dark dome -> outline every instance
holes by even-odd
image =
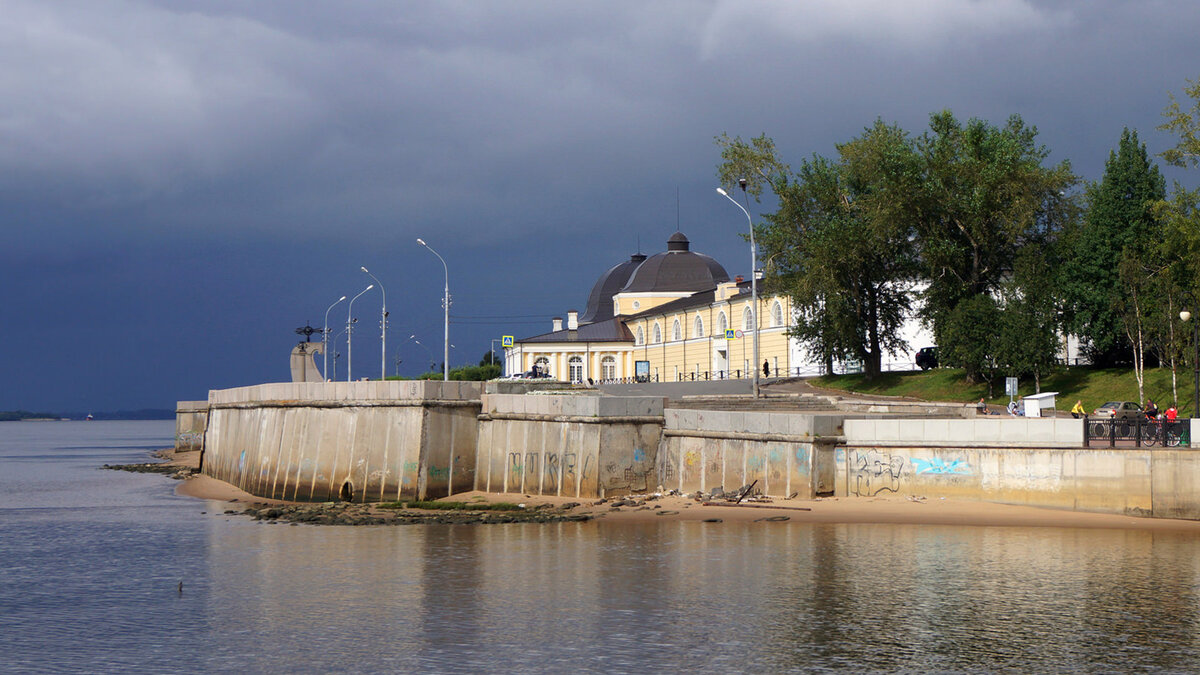
[[[723,267],[712,257],[690,251],[690,241],[680,232],[675,232],[668,241],[668,251],[650,257],[639,265],[619,292],[667,292],[702,291],[714,288],[720,283],[729,280],[729,276]]]
[[[613,297],[627,282],[631,274],[642,262],[646,260],[646,256],[639,253],[631,256],[630,260],[618,264],[609,269],[597,280],[590,293],[584,313],[579,318],[579,323],[592,323],[606,320],[613,317]]]

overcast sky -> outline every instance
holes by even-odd
[[[1088,180],[1097,179],[1124,126],[1135,128],[1155,154],[1171,143],[1155,129],[1169,96],[1200,75],[1200,3],[1187,1],[869,0],[510,2],[0,0],[0,213],[5,237],[0,253],[5,343],[0,408],[77,411],[173,406],[176,400],[205,399],[208,389],[289,380],[287,356],[305,322],[320,327],[329,304],[372,283],[360,265],[381,278],[391,314],[387,372],[421,373],[441,350],[442,263],[414,241],[420,236],[445,258],[450,274],[452,365],[477,361],[502,334],[531,335],[549,330],[551,317],[584,307],[591,285],[604,270],[637,251],[658,253],[678,224],[696,250],[717,257],[733,275],[750,269],[744,216],[716,193],[717,135],[773,137],[786,161],[828,153],[880,117],[919,134],[937,109],[1000,123],[1015,112],[1040,130],[1039,140]],[[354,304],[353,374],[380,375],[380,296],[373,290]],[[345,301],[329,314],[340,330],[348,319]],[[1167,174],[1194,186],[1200,172]]]

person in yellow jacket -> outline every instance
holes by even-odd
[[[1074,406],[1071,410],[1072,418],[1078,418],[1086,416],[1086,411],[1082,405],[1081,400],[1077,400],[1076,404]]]

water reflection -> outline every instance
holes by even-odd
[[[685,523],[371,527],[275,526],[217,513],[233,505],[174,497],[163,477],[98,471],[99,464],[140,461],[148,449],[170,442],[169,424],[82,424],[0,428],[0,653],[6,670],[88,672],[679,672],[856,670],[1027,671],[1200,670],[1200,537],[1168,532],[1002,527]]]
[[[682,523],[331,528],[218,523],[210,529],[211,622],[231,642],[217,651],[251,657],[251,670],[309,669],[543,672],[714,669],[782,671],[820,668],[956,670],[1155,668],[1185,670],[1197,668],[1197,541],[1191,535],[1101,530],[925,527],[886,525],[750,525]]]

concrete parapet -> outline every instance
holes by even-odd
[[[525,415],[542,418],[560,417],[569,418],[644,417],[662,417],[664,400],[657,397],[619,397],[545,394],[540,395],[502,394],[484,393],[482,397],[482,409],[485,415],[500,416]]]
[[[439,400],[479,400],[483,387],[480,382],[434,381],[415,380],[411,381],[383,381],[271,383],[221,390],[210,391],[208,403],[213,405],[273,401],[377,401],[434,399]]]
[[[1083,420],[1064,418],[991,418],[981,417],[965,419],[938,418],[874,419],[847,419],[844,426],[847,445],[906,446],[912,445],[931,446],[954,446],[979,447],[996,446],[1042,448],[1056,447],[1078,448],[1083,446]]]

